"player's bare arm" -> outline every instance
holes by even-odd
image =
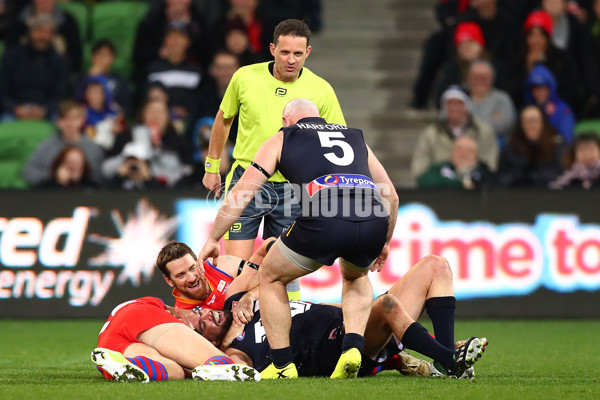
[[[368,154],[368,163],[370,172],[373,180],[379,189],[381,195],[384,200],[384,205],[389,214],[389,222],[386,242],[381,254],[375,262],[370,271],[381,271],[383,268],[389,252],[389,246],[395,227],[398,211],[399,198],[392,182],[384,168],[372,151],[369,146],[367,146]]]
[[[236,364],[242,364],[250,366],[254,366],[253,365],[251,358],[245,353],[239,350],[235,349],[226,349],[225,354],[229,356]]]
[[[232,125],[234,118],[225,118],[223,111],[219,110],[217,113],[211,132],[208,153],[208,157],[215,159],[220,159],[222,153]],[[212,173],[206,172],[203,178],[203,183],[206,189],[215,193],[219,198],[220,194],[221,182],[221,177],[219,173]]]
[[[199,256],[199,260],[203,261],[210,257],[217,257],[219,254],[219,247],[218,242],[231,227],[239,218],[246,207],[266,182],[271,175],[275,172],[280,155],[283,141],[283,132],[281,131],[269,139],[260,147],[253,161],[258,167],[252,166],[247,169],[239,180],[228,194],[220,208],[216,219],[208,239]]]

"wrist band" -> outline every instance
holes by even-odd
[[[248,261],[247,261],[248,266],[253,269],[258,271],[259,267],[260,266],[252,262]]]
[[[220,159],[213,159],[209,157],[206,157],[205,166],[205,171],[210,173],[214,173],[216,174],[220,172]]]

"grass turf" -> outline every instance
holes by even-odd
[[[600,347],[598,343],[600,321],[565,320],[553,321],[457,321],[456,338],[465,338],[471,335],[484,335],[491,341],[483,358],[476,364],[477,382],[442,379],[403,377],[397,372],[385,372],[375,377],[350,381],[334,381],[324,378],[304,378],[292,381],[232,382],[212,382],[178,381],[143,384],[121,384],[105,381],[90,360],[89,354],[95,346],[97,334],[104,321],[6,320],[0,322],[0,399],[103,399],[186,399],[207,398],[211,400],[228,399],[326,399],[330,400],[375,399],[594,399],[600,398]]]

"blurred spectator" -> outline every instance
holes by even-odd
[[[177,114],[175,109],[171,105],[169,94],[166,87],[159,81],[154,81],[147,84],[146,92],[143,98],[142,103],[144,104],[151,101],[156,101],[163,102],[168,105],[170,119],[175,131],[179,134],[184,134],[186,130],[186,121],[181,119]]]
[[[588,63],[593,56],[590,52],[586,51],[586,45],[589,41],[584,25],[575,16],[568,12],[568,3],[577,4],[566,0],[541,0],[542,10],[546,11],[553,18],[552,42],[555,46],[564,51],[573,62],[579,76],[582,76]],[[571,104],[574,108],[579,108],[583,105],[584,99],[584,95],[578,95]],[[585,91],[583,87],[580,87],[577,93]],[[581,85],[582,80],[578,79]]]
[[[516,20],[517,24],[520,25],[524,22],[527,16],[528,15],[537,8],[538,8],[541,0],[504,0],[504,5],[511,13]]]
[[[530,105],[535,104],[542,110],[552,125],[562,137],[565,144],[570,144],[573,138],[575,123],[575,118],[570,106],[558,96],[556,82],[551,72],[544,65],[536,65],[531,71],[527,79],[526,84],[525,104]]]
[[[31,19],[41,15],[48,15],[53,19],[56,30],[52,42],[54,47],[58,54],[65,57],[68,61],[69,71],[76,72],[81,69],[82,55],[82,47],[79,30],[76,20],[69,13],[64,11],[56,6],[56,0],[31,0],[30,4],[24,7],[17,16],[16,24],[11,30],[8,40],[8,44],[23,43],[27,38],[27,34]]]
[[[557,92],[568,104],[572,104],[577,97],[579,88],[579,81],[574,63],[565,52],[557,48],[550,39],[553,32],[553,22],[551,17],[546,11],[536,11],[528,15],[523,27],[525,39],[510,64],[509,73],[508,91],[518,109],[523,105],[523,96],[524,84],[531,70],[538,64],[543,64],[551,71],[557,81]]]
[[[488,58],[488,55],[485,49],[485,42],[480,28],[476,23],[470,22],[462,22],[457,25],[454,35],[454,39],[455,51],[450,59],[447,60],[442,68],[440,80],[435,91],[435,102],[438,103],[442,94],[449,86],[454,85],[466,86],[467,71],[470,65],[474,60]]]
[[[552,189],[574,188],[580,188],[587,189],[600,187],[600,139],[596,133],[586,133],[577,135],[570,149],[571,153],[563,174],[554,181],[549,184]]]
[[[195,114],[198,108],[199,89],[203,76],[200,66],[196,63],[188,61],[188,50],[191,44],[191,38],[186,26],[179,23],[173,23],[167,27],[164,36],[163,50],[159,59],[150,64],[147,70],[146,83],[160,82],[166,89],[169,99],[169,104],[179,119],[189,123],[195,119]]]
[[[502,60],[511,55],[514,51],[514,47],[518,40],[518,23],[503,2],[503,0],[471,0],[469,10],[459,18],[458,22],[465,21],[470,21],[476,23],[481,27],[485,41],[487,50],[490,52],[494,60]]]
[[[586,26],[588,43],[585,48],[590,55],[588,62],[585,66],[585,80],[589,95],[580,117],[585,119],[590,118],[600,118],[600,0],[593,0],[593,6],[588,25]]]
[[[196,175],[191,180],[195,182],[201,182],[204,172],[203,170],[204,164],[203,160],[205,160],[208,153],[208,149],[212,127],[215,119],[207,116],[199,119],[196,123],[193,129],[193,138],[195,171]],[[224,147],[221,157],[220,170],[221,175],[226,176],[233,160],[232,154],[234,145],[233,143],[228,142]]]
[[[207,35],[204,19],[196,7],[192,7],[192,0],[157,0],[151,7],[147,14],[138,27],[134,49],[135,74],[134,81],[139,82],[147,67],[154,61],[166,57],[163,38],[168,26],[172,24],[184,24],[190,34],[191,42],[189,54],[194,56],[204,66],[209,64],[214,45],[219,42]]]
[[[262,41],[263,29],[263,20],[257,15],[256,11],[258,4],[258,0],[230,0],[231,7],[227,15],[226,27],[231,25],[238,26],[243,26],[247,34],[251,51],[255,54],[261,54],[264,50],[264,45]]]
[[[237,57],[232,53],[224,50],[216,53],[211,66],[209,70],[209,74],[204,81],[201,88],[201,94],[199,99],[200,105],[198,113],[198,117],[214,116],[217,112],[226,90],[234,74],[241,66]]]
[[[514,19],[506,8],[498,6],[498,0],[470,0],[470,7],[463,13],[457,13],[457,23],[464,22],[475,22],[481,29],[486,47],[494,60],[505,60],[513,51],[517,39]],[[454,30],[453,26],[433,34],[427,40],[425,44],[417,78],[413,87],[413,96],[410,106],[419,109],[426,108],[432,88],[439,70],[451,53]]]
[[[16,16],[18,12],[18,7],[15,1],[7,0],[0,0],[0,40],[5,41],[8,39],[14,26],[16,20]]]
[[[89,76],[88,81],[83,84],[82,91],[79,96],[79,101],[83,104],[86,115],[86,119],[84,123],[84,133],[107,152],[114,146],[115,136],[122,133],[126,128],[123,114],[112,100],[112,94],[109,88],[107,79],[102,75]]]
[[[166,182],[159,181],[154,175],[150,163],[151,155],[151,151],[145,147],[142,143],[131,142],[126,144],[121,154],[112,158],[106,160],[103,166],[103,170],[115,166],[117,167],[116,171],[108,182],[108,187],[118,188],[128,190],[158,189],[162,189],[166,188]]]
[[[489,62],[482,60],[477,60],[472,63],[467,74],[467,87],[469,88],[473,109],[473,115],[490,124],[493,128],[501,148],[509,137],[510,131],[514,125],[516,118],[516,109],[509,95],[505,92],[493,87],[494,77],[495,73],[493,67]]]
[[[81,76],[76,86],[76,95],[83,92],[82,86],[91,76],[102,75],[106,77],[109,90],[111,91],[114,102],[121,108],[126,116],[131,116],[133,111],[132,104],[132,96],[130,86],[127,80],[116,73],[112,71],[112,69],[116,56],[114,44],[110,41],[106,39],[100,39],[92,44],[91,55],[91,65],[87,73]]]
[[[29,185],[34,186],[51,179],[51,167],[52,163],[56,157],[66,146],[73,145],[79,147],[83,151],[91,169],[91,180],[97,184],[101,184],[100,168],[104,155],[102,148],[93,142],[85,135],[81,131],[85,117],[83,108],[78,104],[71,100],[65,100],[60,102],[57,123],[59,130],[56,134],[51,136],[40,143],[33,153],[22,171],[22,177]]]
[[[562,147],[560,137],[556,131],[547,120],[540,109],[536,106],[527,106],[522,111],[518,122],[509,142],[501,152],[497,176],[500,184],[511,187],[547,187],[561,172]]]
[[[237,56],[241,66],[253,64],[262,61],[261,57],[252,50],[246,28],[240,20],[237,20],[227,25],[225,32],[225,46],[226,50]]]
[[[435,14],[438,21],[443,28],[455,27],[459,15],[465,13],[469,6],[470,0],[439,0],[435,8]]]
[[[541,9],[546,12],[552,17],[553,23],[553,31],[551,39],[554,45],[560,49],[567,51],[569,55],[575,59],[580,70],[584,62],[586,56],[583,49],[584,40],[583,37],[584,33],[583,24],[574,16],[568,12],[568,0],[541,0]]]
[[[171,122],[167,104],[163,101],[151,100],[142,107],[140,124],[134,126],[131,132],[120,136],[118,140],[125,141],[125,145],[120,147],[124,152],[129,143],[135,143],[131,147],[144,150],[147,154],[144,159],[148,160],[152,175],[163,184],[170,187],[186,182],[186,178],[191,174],[191,167],[193,163],[191,147],[182,135],[177,134]],[[126,155],[122,153],[105,161],[102,166],[102,172],[105,178],[109,181],[113,179]]]
[[[60,188],[72,189],[93,188],[98,187],[91,179],[91,167],[87,160],[83,151],[79,147],[72,145],[68,145],[59,153],[53,161],[50,167],[50,179],[38,185],[37,188],[51,189]]]
[[[477,142],[470,136],[464,135],[456,138],[452,150],[450,161],[445,162],[433,165],[424,173],[417,178],[417,184],[419,188],[452,188],[475,189],[491,183],[493,179],[493,175],[485,163],[479,161],[478,156]]]
[[[454,141],[458,136],[467,135],[473,137],[478,144],[478,158],[488,165],[494,171],[496,167],[498,156],[498,145],[495,135],[491,126],[472,115],[471,107],[471,101],[467,94],[456,87],[451,87],[442,95],[442,107],[439,120],[425,128],[419,137],[413,156],[411,164],[411,174],[415,179],[429,169],[432,165],[446,161],[450,159]]]
[[[2,100],[3,120],[15,118],[24,119],[41,119],[46,118],[52,121],[56,116],[56,110],[59,101],[64,98],[68,88],[67,74],[68,70],[65,59],[59,56],[51,45],[54,37],[54,22],[50,15],[44,14],[39,14],[27,20],[30,27],[28,43],[19,44],[7,49],[3,56],[0,71],[0,93]]]

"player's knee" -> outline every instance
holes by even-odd
[[[394,296],[390,294],[386,294],[381,296],[381,299],[383,307],[385,313],[388,314],[392,313],[400,308],[400,301]]]
[[[280,277],[278,273],[274,269],[269,267],[269,266],[265,264],[260,267],[258,271],[259,284],[263,285],[266,284],[271,284],[275,283],[280,282]]]
[[[436,279],[444,278],[452,280],[452,271],[447,260],[441,256],[433,255],[429,255],[425,257],[423,265],[425,265],[429,271],[433,278],[438,278]]]

